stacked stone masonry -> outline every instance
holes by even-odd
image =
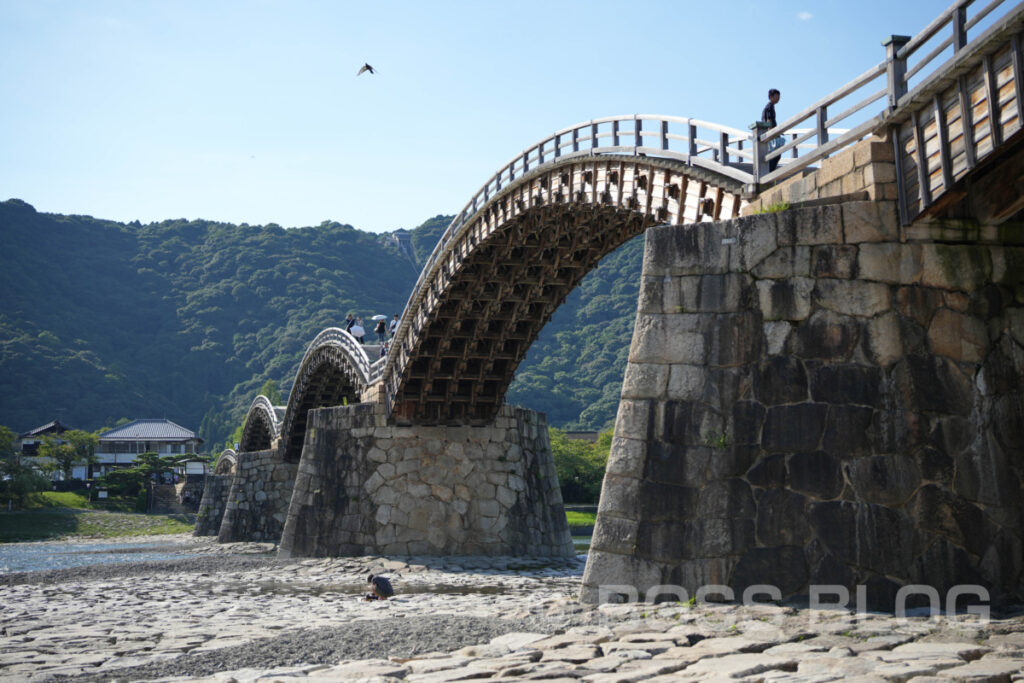
[[[742,213],[746,215],[754,214],[767,208],[813,202],[832,199],[856,197],[880,201],[897,199],[895,152],[892,142],[887,137],[873,136],[858,143],[851,148],[833,156],[822,160],[820,168],[799,173],[762,192],[759,196],[744,207]]]
[[[295,479],[297,464],[285,462],[282,447],[269,450],[239,453],[218,536],[219,542],[250,541],[276,542],[280,539]],[[200,507],[206,504],[205,495]]]
[[[384,554],[574,556],[574,550],[564,512],[543,414],[504,405],[491,425],[483,427],[408,427],[389,425],[382,404],[361,404],[309,411],[305,442],[279,550],[282,557]]]
[[[230,491],[233,476],[227,475],[207,474],[205,478],[201,500],[197,513],[194,535],[199,536],[215,536],[219,533]]]
[[[942,591],[959,584],[981,584],[1000,597],[1024,596],[1024,248],[997,244],[949,244],[901,241],[894,201],[864,201],[759,215],[723,222],[653,228],[648,231],[638,312],[595,532],[584,580],[583,598],[596,601],[601,585],[626,584],[645,592],[655,585],[680,585],[690,593],[711,583],[733,587],[738,595],[751,584],[774,584],[783,596],[806,593],[811,585],[867,586],[870,603],[890,607],[898,587],[923,583]]]

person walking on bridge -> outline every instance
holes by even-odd
[[[769,125],[770,129],[778,126],[776,117],[775,106],[781,99],[781,94],[779,90],[773,88],[768,91],[768,102],[765,106],[762,112],[761,120]],[[769,151],[773,151],[781,147],[784,142],[784,138],[781,135],[769,141]],[[781,157],[775,157],[769,161],[769,172],[774,171],[777,167]]]

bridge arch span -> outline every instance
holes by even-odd
[[[540,331],[575,286],[606,255],[651,225],[736,217],[743,203],[743,184],[731,176],[676,160],[623,155],[574,157],[546,164],[514,181],[467,218],[460,214],[425,268],[405,310],[382,373],[391,419],[398,423],[435,424],[487,424],[495,417],[516,369]]]
[[[265,395],[259,395],[253,400],[246,417],[239,446],[239,450],[243,452],[250,452],[270,449],[280,435],[281,423],[284,411],[283,407],[275,407]]]
[[[375,371],[363,347],[345,330],[338,328],[327,328],[318,334],[308,347],[302,360],[290,393],[280,430],[285,462],[299,462],[305,436],[307,413],[312,409],[323,407],[359,403],[362,393],[370,383]]]
[[[237,454],[235,450],[231,449],[225,449],[217,460],[213,473],[217,475],[229,475],[235,472],[237,464]]]

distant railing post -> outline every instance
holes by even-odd
[[[634,130],[635,134],[634,143],[634,149],[643,147],[643,141],[642,120],[634,116]]]
[[[899,57],[898,52],[911,40],[909,36],[891,35],[882,42],[886,49],[886,55],[888,90],[888,103],[890,108],[895,108],[898,104],[899,99],[907,93],[906,72],[906,57]]]
[[[719,145],[720,151],[719,155],[721,163],[728,165],[730,160],[729,153],[729,137],[728,133],[722,132],[720,135]]]
[[[828,142],[827,111],[827,107],[823,105],[817,108],[816,122],[818,145],[821,146]]]
[[[952,13],[953,42],[954,54],[967,45],[966,19],[966,6],[955,7]]]
[[[669,129],[668,121],[662,119],[661,124],[661,130],[660,134],[661,148],[663,150],[669,150],[668,127]]]
[[[759,183],[762,176],[767,174],[768,170],[768,164],[765,156],[768,151],[768,141],[761,139],[762,133],[770,129],[771,125],[764,121],[757,121],[748,126],[753,132],[752,148],[753,154],[753,182],[755,185]]]
[[[693,157],[697,156],[697,127],[693,124],[688,124],[688,143],[689,141],[688,152],[689,156]]]

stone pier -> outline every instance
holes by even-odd
[[[281,448],[239,454],[218,535],[219,542],[248,541],[276,542],[280,539],[295,479],[296,465],[284,461]],[[207,502],[205,495],[201,506]]]
[[[1024,597],[1024,248],[1010,244],[908,241],[898,226],[894,201],[856,201],[717,222],[652,228],[647,232],[640,301],[611,452],[582,592],[584,600],[599,600],[601,586],[630,586],[642,596],[655,586],[680,586],[690,595],[707,584],[726,585],[739,597],[751,584],[772,584],[782,597],[808,593],[811,585],[865,586],[870,604],[890,607],[900,587],[926,583],[943,597],[952,585],[980,584],[997,597]]]
[[[201,500],[197,513],[194,535],[199,536],[215,536],[219,533],[230,491],[233,476],[227,475],[207,474],[205,478]]]
[[[306,436],[280,544],[280,556],[387,555],[521,555],[571,557],[574,552],[556,477],[544,415],[504,405],[491,425],[480,427],[389,426],[383,404],[361,404],[309,411]]]

